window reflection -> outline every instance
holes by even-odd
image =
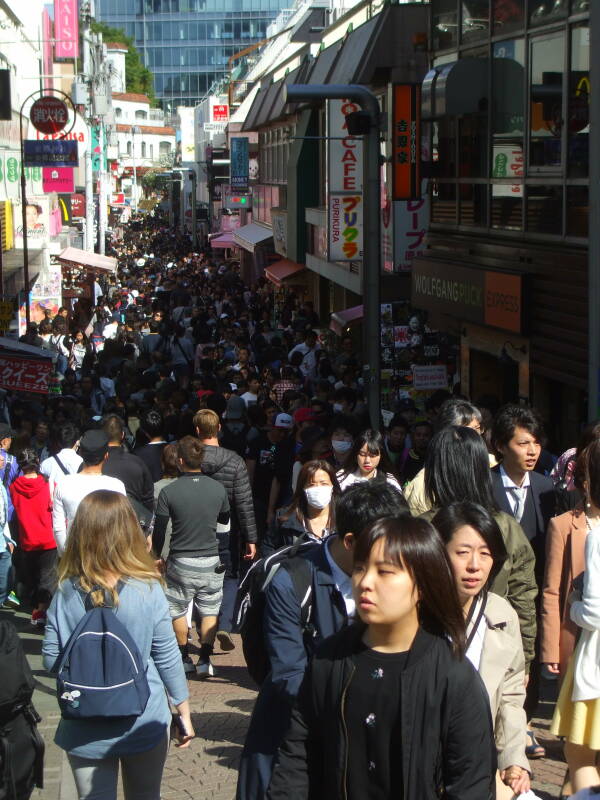
[[[487,227],[487,184],[463,184],[459,186],[460,198],[460,224],[470,226]]]
[[[492,185],[491,212],[491,227],[496,229],[513,230],[522,230],[523,225],[522,221],[523,205],[522,186],[520,195],[515,195],[510,192],[510,187]]]
[[[458,17],[456,0],[433,0],[432,7],[433,39],[433,43],[434,49],[446,49],[455,46],[457,43]]]
[[[462,4],[462,38],[463,42],[471,41],[487,37],[489,29],[489,4],[488,0],[465,0]]]
[[[432,175],[440,177],[456,177],[456,120],[449,118],[444,118],[433,122]]]
[[[456,184],[450,184],[440,183],[436,181],[431,181],[431,222],[449,225],[456,225]]]
[[[523,27],[525,18],[524,9],[524,0],[493,0],[492,4],[493,24],[495,34],[500,34],[519,29]]]
[[[562,160],[561,146],[562,126],[562,107],[564,76],[564,33],[531,40],[530,93],[531,102],[530,117],[530,167],[560,167]]]
[[[581,237],[588,237],[589,206],[589,195],[587,186],[571,186],[567,188],[567,235]]]
[[[566,16],[568,12],[568,0],[531,0],[530,5],[530,22],[532,25],[543,24]]]
[[[569,174],[574,177],[587,177],[589,170],[589,111],[590,89],[589,69],[590,65],[589,48],[590,50],[589,27],[585,26],[581,26],[572,28],[571,37],[571,69],[569,77],[568,148],[568,156]]]
[[[527,231],[536,233],[562,235],[563,230],[562,215],[562,186],[527,186]]]

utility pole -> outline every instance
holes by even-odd
[[[82,27],[82,69],[84,81],[88,92],[85,112],[87,131],[87,147],[84,155],[85,169],[85,196],[86,208],[85,241],[84,248],[90,252],[94,252],[94,211],[93,188],[92,153],[92,126],[90,121],[91,111],[91,35],[92,1],[88,0],[82,7],[81,11]]]
[[[597,223],[600,213],[600,5],[597,1],[590,3],[590,51],[589,142],[589,227],[588,250],[588,421],[597,420],[600,410],[600,227]]]
[[[106,132],[102,122],[99,126],[99,134],[98,138],[100,153],[99,182],[99,250],[100,254],[105,254],[105,243],[107,223],[107,192],[105,162]]]
[[[317,102],[326,99],[347,99],[355,101],[368,116],[368,131],[364,136],[364,173],[363,182],[364,204],[364,241],[362,267],[362,285],[364,310],[363,339],[363,377],[371,427],[376,430],[380,427],[380,270],[381,259],[380,246],[380,109],[378,101],[374,94],[363,86],[355,85],[313,85],[291,84],[284,88],[285,102]]]
[[[132,144],[132,155],[133,177],[132,189],[133,195],[133,202],[134,212],[138,212],[138,194],[137,179],[136,168],[135,145],[136,147],[135,137],[136,133],[141,133],[140,127],[133,125],[135,126],[131,126]]]
[[[189,171],[192,182],[192,199],[191,208],[192,230],[192,246],[194,253],[197,249],[197,212],[196,208],[197,200],[197,175],[195,169]]]

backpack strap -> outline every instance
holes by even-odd
[[[313,572],[310,564],[307,559],[301,557],[292,557],[292,553],[290,553],[290,560],[281,564],[289,573],[294,589],[295,593],[300,603],[300,612],[303,635],[308,638],[313,638],[316,634],[316,630],[311,621],[312,614],[313,578]]]
[[[76,579],[72,579],[73,585],[82,598],[86,613],[97,607],[92,604],[91,596],[94,591],[102,591],[102,587],[98,586],[94,586],[88,593],[84,590]],[[106,590],[104,590],[104,605],[101,607],[114,608],[112,603]],[[125,584],[123,580],[119,580],[115,587],[118,595],[121,592]]]
[[[10,477],[11,466],[13,462],[13,456],[8,453],[6,455],[6,461],[2,481],[5,488],[8,492],[8,485]]]
[[[54,454],[52,457],[57,463],[65,475],[71,474],[69,472],[62,462],[57,454]]]

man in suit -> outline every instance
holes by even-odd
[[[509,404],[501,408],[495,416],[492,431],[492,445],[501,462],[492,469],[493,490],[495,498],[501,510],[513,516],[521,525],[533,548],[536,558],[536,578],[540,592],[543,585],[546,531],[555,507],[554,487],[550,478],[533,472],[541,452],[544,435],[543,424],[538,413],[530,408]],[[531,668],[525,708],[529,720],[537,705],[539,690],[539,661],[536,656]],[[533,731],[529,728],[527,754],[530,758],[544,757],[545,752],[535,738]]]

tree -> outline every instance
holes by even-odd
[[[120,43],[126,45],[128,49],[125,60],[126,70],[126,92],[140,93],[148,96],[152,105],[156,105],[154,92],[152,72],[144,66],[139,52],[135,46],[133,38],[125,34],[123,30],[109,26],[103,23],[94,21],[91,26],[93,32],[102,34],[105,43]]]

